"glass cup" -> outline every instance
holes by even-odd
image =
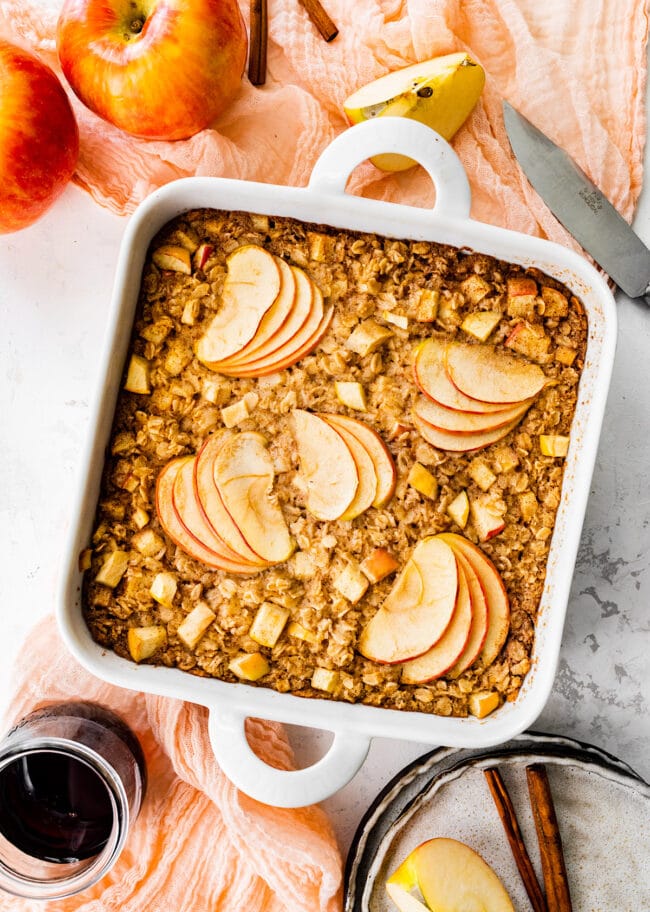
[[[87,889],[99,881],[115,863],[124,845],[130,825],[137,817],[146,787],[146,772],[143,752],[135,735],[118,716],[101,705],[78,701],[48,706],[31,713],[13,728],[0,743],[0,889],[20,897],[45,900],[62,899]]]

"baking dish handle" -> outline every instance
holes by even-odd
[[[302,770],[286,771],[269,766],[254,753],[248,743],[245,732],[246,716],[235,711],[222,711],[211,708],[209,719],[209,735],[216,759],[223,772],[241,791],[262,803],[278,807],[300,807],[322,801],[346,785],[362,766],[369,749],[370,741],[368,737],[349,731],[335,733],[333,741],[326,755],[313,765]]]
[[[310,190],[338,196],[343,195],[350,174],[355,167],[367,158],[384,153],[395,153],[406,155],[419,163],[427,172],[433,181],[436,192],[436,201],[431,211],[447,217],[465,219],[469,217],[471,201],[471,193],[466,173],[460,160],[450,145],[434,130],[416,121],[398,117],[384,117],[356,125],[342,132],[323,152],[315,164],[309,183]]]

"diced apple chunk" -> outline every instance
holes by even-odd
[[[438,492],[438,483],[436,478],[423,466],[419,462],[415,462],[410,469],[407,481],[408,484],[420,493],[431,499],[435,499]]]
[[[525,522],[529,522],[534,516],[538,506],[537,498],[532,491],[525,491],[519,495],[519,503],[522,516]]]
[[[196,299],[191,299],[186,302],[181,318],[181,323],[190,326],[194,325],[198,317],[200,306],[199,300],[195,298]]]
[[[139,530],[145,527],[149,523],[150,519],[149,515],[142,507],[137,507],[133,513],[132,519],[134,524]]]
[[[271,648],[276,644],[288,619],[290,612],[285,608],[270,602],[264,602],[258,610],[249,631],[250,638],[261,645]]]
[[[378,324],[374,319],[367,319],[356,327],[345,342],[345,346],[350,350],[364,357],[374,352],[384,344],[387,340],[393,336],[393,332]]]
[[[544,359],[548,352],[550,344],[550,337],[546,335],[542,327],[537,324],[533,325],[523,321],[516,325],[506,339],[504,345],[534,360]]]
[[[132,536],[131,545],[145,557],[152,557],[159,553],[164,547],[164,542],[160,535],[150,528],[144,528]]]
[[[404,330],[408,329],[408,317],[405,315],[388,311],[384,311],[382,315],[385,321]]]
[[[495,449],[493,453],[493,459],[495,467],[498,473],[508,473],[518,466],[519,462],[519,458],[513,449],[508,446],[502,446]]]
[[[235,675],[241,679],[249,681],[256,681],[263,677],[271,670],[268,661],[265,656],[258,652],[256,653],[246,653],[238,656],[229,663],[228,667]]]
[[[163,270],[170,270],[190,275],[192,271],[190,253],[185,247],[172,245],[166,245],[159,248],[153,252],[152,257],[154,264]]]
[[[505,511],[488,495],[482,495],[470,502],[470,511],[473,525],[480,541],[486,541],[500,533],[505,528],[504,515]]]
[[[150,588],[150,593],[155,600],[162,605],[167,607],[171,607],[177,591],[177,581],[175,575],[169,572],[160,572],[155,576]]]
[[[436,318],[438,314],[440,298],[440,293],[435,289],[422,289],[419,293],[415,306],[415,319],[419,322],[433,322]]]
[[[522,276],[508,279],[507,286],[507,312],[509,316],[522,317],[531,317],[535,312],[537,301],[537,296],[538,290],[536,282],[530,278]]]
[[[576,358],[577,352],[575,349],[565,346],[559,345],[555,351],[555,360],[567,366],[571,366]]]
[[[399,439],[409,434],[412,429],[412,426],[405,424],[395,419],[391,423],[387,436],[389,440],[394,441]]]
[[[495,690],[491,692],[482,692],[471,694],[468,699],[469,711],[477,718],[483,718],[495,710],[499,705],[500,700],[499,695]]]
[[[79,553],[78,564],[78,568],[80,572],[85,572],[91,568],[92,556],[93,552],[91,548],[86,548]]]
[[[221,410],[221,414],[224,425],[228,428],[234,427],[243,421],[250,417],[250,411],[248,403],[244,397],[231,405],[226,407]]]
[[[338,685],[339,679],[339,672],[320,667],[316,667],[312,675],[311,684],[313,688],[329,693],[333,693]]]
[[[167,636],[165,627],[161,626],[144,626],[146,627],[130,628],[127,634],[127,645],[132,658],[135,662],[139,662],[148,659],[166,643]]]
[[[201,271],[205,266],[208,260],[214,251],[213,245],[205,243],[199,245],[194,254],[193,261],[194,268]]]
[[[114,589],[121,580],[126,570],[129,563],[129,553],[121,550],[114,550],[107,558],[102,565],[95,578],[96,582]]]
[[[469,464],[468,473],[474,482],[486,493],[496,480],[496,476],[486,464],[481,459],[475,459]]]
[[[314,632],[309,630],[297,622],[291,622],[287,627],[287,634],[292,637],[314,644],[318,644],[320,642],[320,638]]]
[[[307,239],[309,246],[309,256],[312,261],[322,262],[326,259],[328,251],[333,247],[334,241],[332,237],[319,232],[307,232]]]
[[[192,230],[181,228],[177,228],[174,233],[174,240],[178,241],[179,245],[187,250],[192,255],[199,245],[198,239]]]
[[[367,576],[371,583],[377,583],[399,568],[398,562],[390,552],[382,548],[377,548],[367,557],[362,562],[360,566],[361,571]]]
[[[230,396],[230,384],[221,380],[212,378],[208,378],[203,381],[202,388],[202,396],[210,403],[218,405],[222,405],[227,401]]]
[[[456,524],[463,530],[468,522],[470,508],[468,495],[465,490],[462,490],[447,507],[447,513]]]
[[[216,617],[215,613],[211,610],[207,604],[203,602],[199,602],[195,608],[188,614],[179,626],[177,632],[178,637],[190,650],[194,649]]]
[[[556,435],[540,435],[539,440],[541,453],[546,456],[557,457],[566,457],[568,451],[570,439],[568,436]]]
[[[150,378],[150,364],[148,360],[141,356],[135,354],[131,356],[127,372],[126,380],[124,386],[125,390],[134,393],[146,395],[151,393]]]
[[[367,406],[365,390],[361,383],[353,381],[335,381],[335,390],[337,397],[342,404],[353,409],[363,411],[367,411]]]
[[[356,563],[349,562],[346,566],[336,578],[333,583],[335,589],[349,601],[354,605],[362,598],[369,586],[369,581],[361,571]]]
[[[479,303],[491,290],[490,284],[477,274],[469,275],[460,285],[460,288],[466,298],[470,303],[475,304]]]
[[[488,311],[478,311],[467,315],[461,325],[461,329],[469,335],[482,342],[486,341],[501,320],[501,314],[496,312]]]
[[[269,231],[269,219],[267,215],[261,214],[250,214],[251,221],[253,228],[257,231],[265,233]]]
[[[565,317],[568,313],[568,301],[565,295],[558,290],[544,286],[541,290],[541,296],[545,306],[544,311],[544,317],[557,318]]]

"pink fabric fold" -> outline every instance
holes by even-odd
[[[426,58],[458,50],[468,50],[486,69],[487,83],[479,105],[453,142],[471,178],[474,218],[577,246],[527,183],[512,156],[504,130],[500,101],[505,97],[570,152],[626,218],[631,219],[641,186],[645,123],[646,44],[648,21],[645,0],[605,0],[568,3],[563,0],[356,0],[326,0],[326,6],[341,32],[330,45],[321,39],[297,0],[271,0],[267,84],[257,89],[244,78],[239,96],[213,127],[186,141],[171,143],[138,140],[101,121],[72,97],[81,130],[81,156],[75,180],[101,204],[119,213],[128,213],[155,188],[173,179],[190,175],[210,175],[304,186],[319,153],[346,125],[341,105],[353,90],[386,72]],[[54,41],[58,0],[0,0],[0,32],[28,44],[58,71]],[[420,168],[398,176],[386,176],[367,163],[358,168],[351,181],[350,192],[425,206],[432,204],[434,190]],[[242,0],[242,12],[248,17],[248,3]]]
[[[46,907],[61,912],[244,912],[338,912],[341,905],[341,860],[329,822],[321,808],[280,809],[262,805],[239,792],[216,765],[207,735],[207,710],[188,703],[141,694],[107,685],[89,674],[71,658],[58,636],[53,618],[40,623],[28,637],[14,674],[15,692],[7,714],[10,725],[40,705],[82,697],[113,709],[130,725],[141,741],[147,761],[149,787],[140,815],[132,828],[124,851],[113,870],[94,888],[68,900],[49,903],[21,900],[0,892],[0,912],[38,912]],[[283,769],[293,768],[293,756],[281,725],[249,719],[247,733],[252,747],[266,762]]]

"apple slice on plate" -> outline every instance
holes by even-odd
[[[486,598],[477,575],[461,551],[450,542],[458,563],[464,573],[468,586],[472,610],[472,621],[467,641],[461,654],[453,666],[446,672],[446,676],[453,679],[458,677],[476,661],[484,645],[487,633],[488,623],[488,615]]]
[[[391,499],[395,490],[397,475],[396,468],[391,454],[381,438],[374,430],[360,420],[341,415],[329,415],[328,420],[336,427],[344,428],[363,445],[373,462],[377,479],[377,490],[372,505],[377,508],[383,508]]]
[[[264,316],[274,303],[280,290],[281,280],[280,269],[275,257],[259,246],[246,245],[236,249],[227,259],[228,271],[223,288],[219,310],[196,345],[197,359],[209,367],[218,370],[219,363],[239,352],[254,336]]]
[[[423,438],[434,447],[450,452],[469,452],[487,447],[501,439],[517,426],[518,420],[513,421],[495,430],[476,433],[461,433],[442,431],[425,422],[414,412],[413,417],[414,425]]]
[[[319,416],[301,409],[296,409],[293,413],[295,435],[298,447],[301,474],[306,486],[306,509],[319,520],[335,520],[341,517],[353,502],[359,486],[358,470],[350,450],[341,435],[329,424]]]
[[[502,404],[495,404],[477,400],[466,395],[455,386],[446,369],[445,356],[448,343],[439,339],[431,338],[420,344],[417,349],[414,365],[414,376],[416,384],[424,394],[443,407],[457,411],[482,414],[500,412],[506,407]]]
[[[455,609],[458,586],[457,563],[452,548],[438,536],[431,536],[418,543],[383,604],[363,630],[359,642],[359,653],[376,662],[392,664],[414,659],[428,651],[440,640],[450,623]]]
[[[295,542],[291,537],[280,505],[271,498],[274,475],[273,463],[262,435],[252,432],[243,432],[226,439],[216,452],[213,464],[214,481],[226,509],[251,549],[270,565],[286,561],[295,549]]]
[[[472,605],[468,583],[461,563],[457,559],[458,585],[455,607],[452,618],[443,635],[432,648],[421,656],[405,663],[402,670],[402,684],[423,684],[445,675],[459,659],[468,641],[472,624]]]
[[[377,478],[373,461],[364,447],[356,437],[346,429],[344,425],[330,420],[330,416],[324,415],[318,415],[331,426],[342,438],[349,450],[356,466],[358,481],[358,486],[354,497],[349,505],[339,518],[343,521],[349,521],[360,515],[372,505],[375,499],[377,491]]]
[[[183,523],[173,504],[173,488],[176,476],[182,464],[186,462],[192,462],[193,457],[185,457],[173,460],[164,467],[160,473],[157,480],[155,500],[157,513],[161,526],[170,539],[179,547],[194,559],[213,569],[225,570],[238,573],[252,573],[257,568],[241,565],[225,566],[221,556],[212,551],[196,538],[192,534]]]
[[[386,886],[394,885],[400,888],[409,896],[411,890],[418,887],[429,909],[439,912],[459,912],[465,910],[476,912],[515,912],[513,905],[500,879],[480,855],[464,843],[451,838],[439,837],[426,841],[413,850],[387,881]],[[412,906],[399,907],[400,912],[411,912]]]
[[[544,388],[546,377],[540,367],[508,353],[497,350],[493,346],[452,342],[446,346],[446,368],[452,382],[460,392],[473,399],[502,406],[534,398]]]
[[[442,406],[427,396],[420,396],[415,403],[413,411],[420,419],[439,431],[450,432],[461,435],[488,432],[501,428],[513,421],[519,420],[525,413],[531,404],[528,402],[496,412],[480,414],[475,414],[453,410]]]
[[[274,302],[264,315],[253,337],[243,348],[230,358],[224,360],[222,367],[233,367],[240,364],[245,364],[257,357],[257,352],[272,342],[287,321],[293,309],[296,297],[296,282],[294,273],[290,266],[279,257],[275,257],[281,278],[280,290]]]
[[[214,479],[214,462],[221,447],[235,435],[233,431],[222,431],[209,437],[198,452],[194,466],[194,482],[196,497],[205,518],[217,535],[223,539],[232,550],[241,555],[242,559],[258,566],[267,564],[263,558],[250,547],[224,504]]]
[[[464,556],[478,578],[486,599],[488,615],[487,621],[488,625],[484,644],[476,660],[482,668],[488,667],[497,657],[507,638],[510,621],[510,610],[508,597],[499,572],[492,562],[483,551],[467,539],[454,533],[444,533],[439,536],[456,552]]]
[[[196,497],[194,486],[194,458],[188,458],[177,470],[172,490],[173,506],[178,516],[193,538],[214,553],[222,564],[222,568],[234,572],[253,572],[259,569],[259,561],[255,563],[248,561],[231,549],[206,520]]]

